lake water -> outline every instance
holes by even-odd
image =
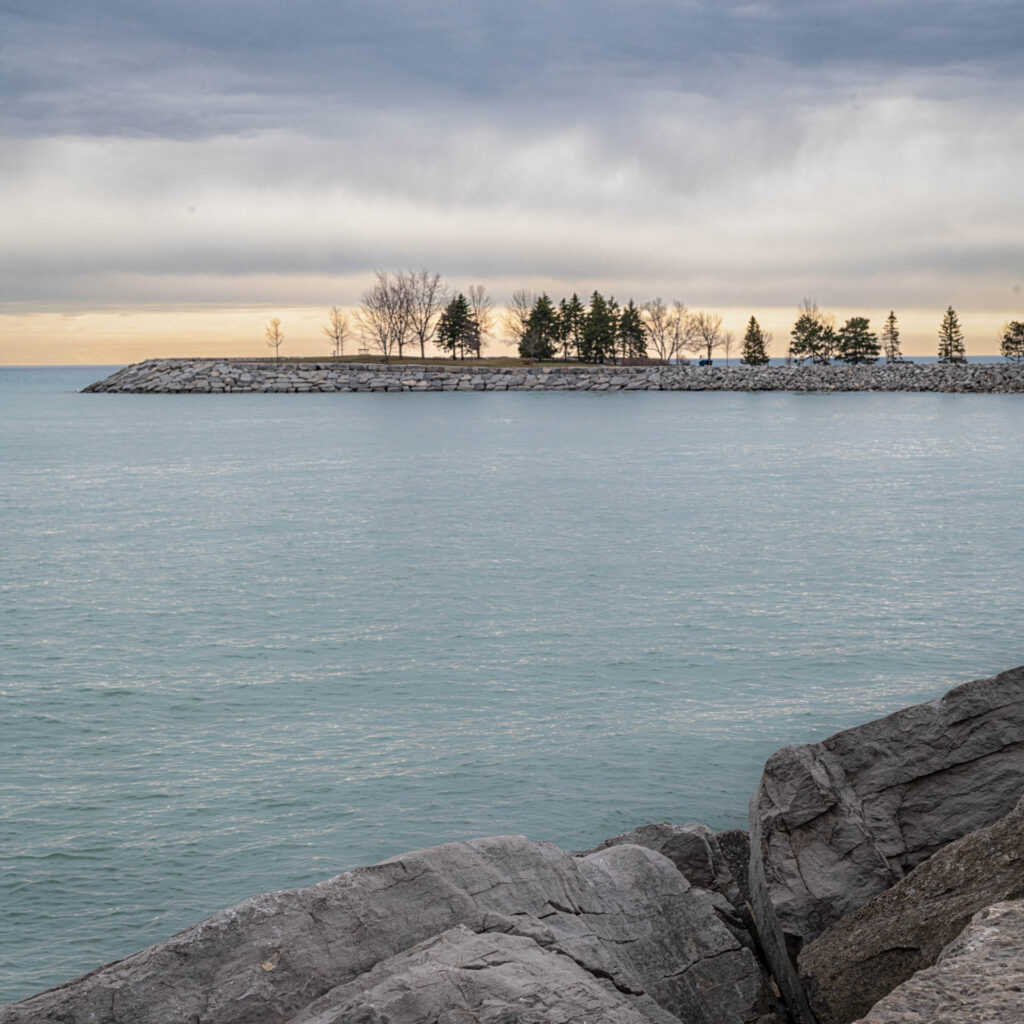
[[[578,850],[642,822],[701,820],[716,828],[741,826],[764,760],[782,744],[807,742],[1024,661],[1024,396],[561,393],[171,396],[77,395],[102,369],[0,370],[2,546],[0,550],[0,1000],[18,998],[142,947],[252,893],[308,883],[416,847],[488,833],[519,832]]]

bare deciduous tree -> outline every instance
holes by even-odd
[[[467,294],[470,308],[478,328],[476,354],[479,358],[486,337],[494,328],[494,311],[493,302],[484,285],[478,284],[469,287]]]
[[[526,335],[528,321],[535,302],[535,297],[525,289],[516,289],[512,294],[503,319],[505,329],[511,337],[512,341],[518,345]]]
[[[322,331],[334,346],[334,353],[335,357],[343,355],[344,343],[350,334],[349,320],[348,315],[344,313],[337,307],[331,307],[328,314],[328,322],[322,326]]]
[[[731,330],[725,330],[721,336],[721,347],[724,352],[726,361],[726,366],[729,366],[730,356],[735,344],[735,335]]]
[[[376,282],[362,294],[362,306],[355,315],[358,328],[367,346],[380,352],[385,362],[389,362],[392,354],[396,352],[402,358],[404,344],[408,343],[411,332],[411,304],[407,276],[402,274],[391,275],[384,271],[376,271]]]
[[[693,326],[692,336],[688,340],[689,347],[694,351],[701,353],[707,360],[711,361],[714,350],[721,347],[723,340],[721,315],[701,310],[690,315]]]
[[[669,361],[681,358],[683,352],[691,349],[694,332],[693,319],[682,302],[676,299],[670,308],[659,296],[642,307],[642,314],[649,343],[659,358]]]
[[[267,340],[268,347],[274,348],[275,354],[275,360],[279,361],[279,349],[284,339],[284,335],[281,329],[281,322],[279,318],[273,317],[269,322],[265,330],[265,336]]]
[[[422,270],[401,275],[409,292],[410,326],[411,335],[419,343],[421,358],[425,358],[426,345],[432,343],[435,336],[439,318],[450,298],[449,290],[438,273]]]
[[[677,340],[673,313],[660,296],[642,305],[642,316],[650,347],[658,358],[668,361],[675,357]]]

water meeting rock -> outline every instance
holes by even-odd
[[[1024,898],[1024,798],[1009,815],[944,847],[886,892],[874,897],[866,906],[845,917],[804,948],[799,957],[799,974],[819,1024],[847,1024],[866,1013],[873,1005],[916,972],[934,965],[943,949],[966,927],[975,913],[995,903]]]
[[[940,699],[911,707],[811,745],[783,748],[770,758],[751,808],[751,898],[759,936],[773,972],[791,1008],[809,1021],[811,1014],[794,966],[802,947],[843,917],[865,905],[872,897],[894,885],[922,861],[947,844],[1008,814],[1024,790],[1024,669],[1020,668],[959,686]]]
[[[468,1016],[445,1019],[485,1019],[516,993],[535,987],[539,1002],[524,1020],[563,1020],[556,1011],[572,991],[603,1020],[664,1022],[672,1018],[709,1024],[769,1023],[758,964],[720,922],[711,903],[663,856],[640,846],[620,845],[581,858],[516,835],[449,844],[409,854],[345,874],[309,888],[267,894],[250,899],[144,951],[0,1011],[1,1024],[58,1020],[66,1024],[273,1024],[290,1020],[399,1022],[417,1019],[409,1007],[422,1004],[446,1011],[449,995],[457,989]],[[382,996],[392,1009],[376,1017],[375,1001]]]

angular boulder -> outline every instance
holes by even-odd
[[[716,833],[706,825],[697,823],[673,824],[664,822],[645,825],[607,840],[577,856],[585,856],[620,845],[639,845],[666,856],[695,888],[705,890],[723,922],[742,944],[756,950],[753,938],[753,923],[741,887]],[[730,832],[730,854],[738,845]],[[743,863],[743,873],[747,871],[747,862]]]
[[[446,1020],[507,1019],[524,1007],[506,1000],[534,983],[551,1005],[567,1007],[565,992],[580,990],[581,1009],[627,1024],[638,1018],[660,1024],[672,1018],[704,1024],[768,1022],[760,973],[754,958],[720,922],[710,902],[664,857],[640,846],[620,845],[581,858],[517,835],[448,844],[397,857],[307,888],[260,895],[222,912],[154,946],[67,983],[0,1010],[1,1024],[27,1024],[50,1020],[70,1024],[277,1024],[292,1020],[401,1022],[408,1006],[423,1005]],[[331,1016],[337,1007],[373,1002],[377,994],[393,1003],[392,1016],[374,1016],[375,1009]],[[459,987],[462,971],[473,972],[470,987]],[[481,945],[469,935],[489,937]]]
[[[994,824],[956,840],[933,855],[892,888],[872,899],[866,906],[845,917],[804,948],[798,959],[799,973],[813,1011],[820,1024],[850,1024],[916,972],[934,965],[945,947],[969,924],[974,914],[992,904],[1024,898],[1024,798],[1011,813]]]
[[[791,1008],[807,1021],[812,1018],[793,966],[801,949],[842,917],[858,909],[949,842],[996,821],[1012,809],[1024,787],[1024,667],[962,685],[937,700],[911,707],[811,745],[783,748],[770,758],[750,810],[750,897],[760,939],[773,972]]]
[[[858,1024],[1019,1024],[1024,1018],[1024,902],[1014,901],[996,904],[976,914],[969,925],[943,952],[935,965],[916,974],[873,1007]]]

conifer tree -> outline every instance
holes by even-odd
[[[798,317],[791,332],[790,355],[799,362],[809,359],[815,363],[828,364],[835,349],[836,338],[831,315],[822,313],[815,302],[805,299],[800,308]]]
[[[619,320],[618,331],[621,351],[624,358],[645,358],[647,354],[646,343],[646,332],[639,310],[631,297]]]
[[[895,313],[891,310],[885,322],[881,337],[882,346],[887,363],[904,362],[900,347],[900,333]]]
[[[742,362],[747,365],[766,365],[769,361],[767,350],[767,339],[756,318],[751,316],[744,335],[741,356]]]
[[[838,358],[850,364],[875,363],[880,355],[880,348],[877,337],[869,328],[869,319],[864,317],[851,317],[838,331],[836,337],[836,350]]]
[[[567,302],[563,299],[559,306],[559,316],[561,321],[559,333],[562,338],[566,358],[568,358],[570,350],[574,350],[577,360],[582,359],[581,349],[585,316],[585,309],[577,294],[575,292]]]
[[[438,323],[436,338],[436,344],[444,350],[450,352],[452,358],[463,358],[467,349],[474,351],[479,343],[479,329],[468,300],[464,294],[460,293],[451,300],[442,313]]]
[[[613,297],[607,300],[596,290],[591,297],[591,303],[584,320],[583,329],[583,350],[582,357],[587,361],[603,363],[610,358],[614,358],[618,324],[618,307]]]
[[[531,359],[548,360],[555,358],[559,339],[559,315],[547,294],[542,294],[536,301],[525,323],[525,331],[519,346],[520,357]]]
[[[944,315],[940,326],[938,350],[939,363],[966,363],[965,344],[963,332],[957,314],[951,305]]]
[[[1000,342],[1000,352],[1008,361],[1019,362],[1024,360],[1024,323],[1017,321],[1011,321],[1003,327]]]

